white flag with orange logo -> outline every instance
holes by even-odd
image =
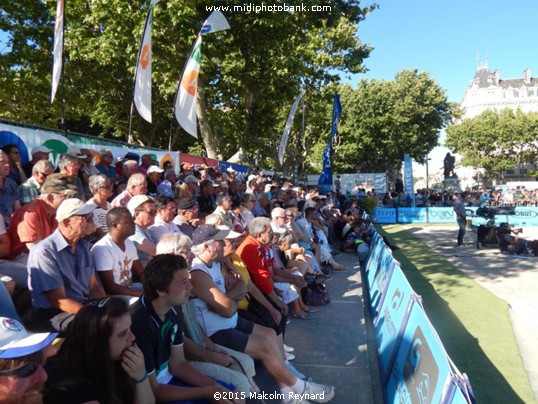
[[[197,100],[198,78],[201,60],[201,54],[202,38],[200,34],[196,40],[193,49],[185,67],[183,75],[180,82],[174,108],[175,117],[183,129],[191,135],[197,138]]]
[[[152,11],[153,5],[159,2],[154,0],[150,4],[147,16],[141,44],[138,55],[137,66],[135,72],[134,103],[140,115],[147,121],[151,123],[152,119],[151,106],[151,86],[152,64],[152,35],[151,31],[152,15]]]
[[[57,89],[59,84],[62,67],[63,40],[64,22],[64,0],[57,0],[56,20],[55,23],[54,39],[53,56],[54,54],[53,63],[52,81],[51,100],[51,104],[53,103]]]

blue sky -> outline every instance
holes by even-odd
[[[476,72],[478,50],[482,63],[487,59],[490,70],[499,69],[501,79],[522,77],[525,69],[530,68],[533,77],[538,77],[538,0],[521,1],[479,0],[378,0],[379,8],[370,14],[359,26],[358,37],[375,48],[363,64],[370,70],[365,74],[353,75],[349,81],[354,87],[361,78],[392,80],[398,71],[415,68],[429,73],[446,92],[449,101],[460,102],[466,88]],[[441,161],[449,149],[437,147],[428,155],[434,161]],[[424,167],[414,163],[415,171],[425,171]],[[445,135],[443,130],[439,143],[443,144]],[[372,0],[367,0],[364,4],[372,4]]]
[[[351,83],[355,85],[360,78],[392,79],[399,70],[415,68],[430,73],[440,86],[446,90],[449,101],[460,102],[467,85],[472,78],[476,69],[477,49],[483,62],[487,51],[490,70],[499,69],[502,78],[522,77],[524,70],[529,66],[533,77],[538,76],[538,0],[515,0],[511,1],[489,0],[452,0],[448,1],[434,0],[378,0],[379,8],[369,15],[359,26],[358,34],[362,41],[371,44],[374,48],[369,59],[364,60],[369,72],[352,77]]]

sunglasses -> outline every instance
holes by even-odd
[[[21,378],[26,378],[34,374],[37,370],[40,364],[40,362],[32,360],[21,366],[15,369],[5,370],[0,372],[0,376],[15,376]]]

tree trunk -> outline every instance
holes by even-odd
[[[217,141],[213,133],[209,124],[208,118],[207,107],[205,100],[205,95],[204,91],[203,84],[200,78],[198,76],[197,101],[197,115],[199,123],[200,128],[200,132],[203,143],[207,153],[207,158],[220,159],[220,161],[223,157],[218,154],[218,146]]]

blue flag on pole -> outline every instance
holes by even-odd
[[[331,127],[331,135],[328,143],[323,153],[323,169],[318,181],[318,185],[320,186],[320,192],[325,193],[329,191],[332,187],[333,182],[332,177],[332,149],[334,138],[337,132],[338,128],[338,121],[342,111],[342,107],[340,103],[338,94],[336,92],[335,94],[332,114]]]
[[[412,205],[414,208],[415,204],[414,191],[413,176],[412,161],[408,154],[404,154],[404,179],[405,191],[412,202]]]

